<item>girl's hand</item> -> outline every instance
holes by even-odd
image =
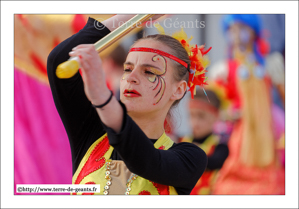
[[[72,57],[76,56],[79,58],[79,62],[81,67],[85,93],[87,97],[93,104],[98,105],[104,103],[110,95],[110,92],[107,87],[104,73],[102,69],[102,63],[100,57],[95,49],[94,44],[82,44],[74,48],[69,54]]]

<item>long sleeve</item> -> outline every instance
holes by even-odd
[[[224,163],[226,159],[227,158],[229,153],[228,146],[225,144],[218,144],[215,149],[213,154],[210,156],[208,156],[208,163],[207,168],[211,170],[218,169],[220,169]]]
[[[90,18],[82,30],[62,42],[52,50],[48,57],[47,64],[47,72],[52,93],[57,110],[63,123],[69,139],[71,148],[73,165],[73,171],[76,169],[85,153],[91,144],[105,133],[99,117],[95,109],[92,107],[90,102],[85,95],[83,83],[81,76],[79,72],[74,76],[68,79],[59,79],[55,73],[57,66],[70,58],[68,54],[72,49],[72,48],[80,44],[92,44],[111,32],[105,27],[101,30],[97,30],[94,26],[94,19]]]
[[[153,144],[139,127],[126,113],[125,106],[121,103],[125,112],[124,124],[120,133],[116,134],[112,129],[105,127],[107,132],[110,145],[112,145],[121,157],[130,171],[139,175],[147,179],[161,184],[174,186],[179,194],[189,194],[204,171],[207,165],[207,157],[203,150],[191,143],[183,143],[175,144],[168,150],[163,150],[155,149]]]

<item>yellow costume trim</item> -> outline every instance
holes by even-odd
[[[164,132],[160,138],[155,142],[154,146],[157,150],[158,149],[162,146],[165,146],[164,150],[168,150],[173,144],[174,142],[167,136],[165,132]]]

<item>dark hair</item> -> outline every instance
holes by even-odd
[[[196,95],[194,95],[194,99],[196,100],[200,100],[203,101],[208,102],[208,99],[209,99],[210,102],[209,103],[216,108],[219,109],[221,104],[220,100],[214,91],[210,90],[205,90],[205,91],[207,95],[207,96],[205,94],[202,88],[198,88],[197,90],[196,88]],[[208,98],[206,97],[208,96]]]
[[[149,35],[142,38],[138,40],[150,39],[158,41],[169,47],[171,50],[170,54],[180,59],[190,65],[190,61],[189,56],[187,52],[180,42],[176,39],[168,35],[165,35],[158,34],[154,35]],[[188,84],[189,74],[188,69],[179,63],[175,61],[173,61],[174,65],[177,69],[173,75],[175,80],[178,81],[185,80]],[[185,95],[186,91],[184,95],[181,99],[175,101],[172,105],[172,107],[176,106]]]

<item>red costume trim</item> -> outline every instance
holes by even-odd
[[[142,191],[137,195],[150,195],[152,194],[148,191],[144,190]]]
[[[160,150],[164,150],[165,148],[165,146],[163,145],[158,148]]]
[[[169,190],[169,186],[165,185],[159,184],[155,182],[149,181],[155,186],[158,191],[159,195],[168,195],[170,194]]]
[[[94,193],[82,193],[82,195],[94,195]],[[94,182],[86,182],[88,183],[84,183],[87,184],[97,184]]]
[[[83,179],[84,177],[97,170],[101,168],[105,163],[105,158],[103,157],[104,155],[110,147],[110,145],[107,136],[99,143],[98,143],[91,153],[88,159],[81,170],[75,182],[75,184],[79,184]]]

